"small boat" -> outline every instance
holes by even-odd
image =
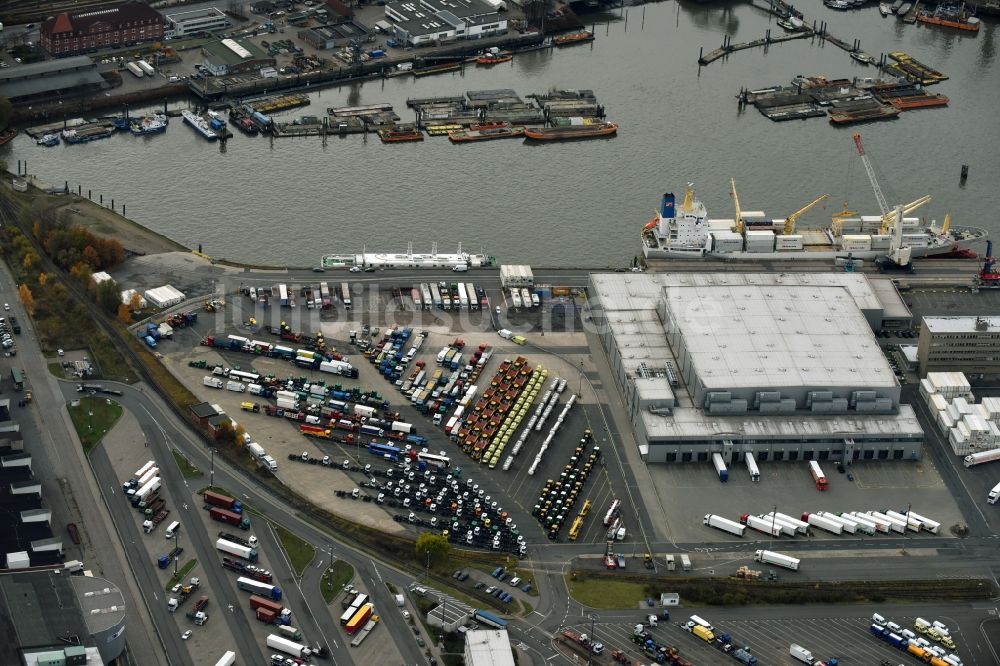
[[[36,139],[36,144],[41,146],[52,147],[60,144],[60,137],[58,133],[53,134],[46,134]]]
[[[129,128],[132,120],[124,116],[117,116],[111,120],[112,125],[118,130],[127,131]]]
[[[795,32],[799,30],[799,28],[796,28],[789,20],[783,19],[778,19],[776,22],[778,26],[790,32]]]
[[[872,55],[859,51],[853,51],[849,53],[851,58],[860,63],[867,65],[871,65],[875,64],[876,60]]]
[[[525,128],[524,134],[527,139],[534,141],[563,141],[603,137],[615,135],[619,126],[612,122],[604,122],[594,125],[576,125],[541,128]]]
[[[5,145],[14,139],[18,133],[17,129],[9,127],[1,132],[0,133],[0,146]]]
[[[895,14],[898,13],[903,4],[904,0],[895,0],[891,6],[891,12]]]
[[[382,128],[377,131],[379,137],[383,143],[424,141],[424,136],[421,131],[414,128],[408,128],[401,127],[397,128]]]
[[[836,10],[847,10],[852,6],[844,0],[829,0],[824,3],[827,7]]]
[[[497,129],[508,129],[511,127],[511,123],[506,121],[500,121],[496,122],[473,123],[468,127],[472,131],[481,131]]]
[[[489,51],[477,57],[476,61],[478,65],[489,66],[501,63],[513,61],[513,54],[509,52],[502,52],[496,47],[492,47]]]
[[[884,2],[879,4],[878,8],[880,13],[882,17],[888,16],[892,11],[892,6],[889,4]]]
[[[165,132],[167,125],[166,115],[160,114],[155,114],[152,116],[147,116],[140,119],[133,120],[129,129],[133,135],[140,136],[138,135],[156,134]]]
[[[525,135],[525,128],[521,127],[497,127],[480,130],[461,130],[449,132],[448,136],[450,141],[457,143],[469,142],[520,137]]]
[[[573,33],[567,34],[554,37],[552,41],[555,46],[567,46],[592,41],[594,37],[593,33],[586,31],[581,31]]]
[[[909,2],[904,2],[897,11],[897,16],[904,17],[908,14],[912,7],[912,4]]]

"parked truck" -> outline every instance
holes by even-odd
[[[980,464],[1000,460],[1000,448],[996,448],[971,454],[965,457],[963,463],[965,467],[971,467]]]
[[[782,532],[782,527],[778,525],[775,521],[748,514],[744,514],[740,516],[740,522],[750,528],[768,535],[772,537],[779,537]]]
[[[988,494],[987,500],[988,504],[995,505],[1000,499],[1000,483],[999,483],[991,489]]]
[[[255,549],[223,539],[218,539],[216,543],[217,550],[242,558],[254,563],[257,559],[257,552]]]
[[[186,613],[186,617],[190,620],[194,621],[196,625],[202,626],[207,621],[208,617],[204,611],[207,607],[209,602],[209,596],[201,596],[194,604],[190,611]]]
[[[266,640],[266,645],[270,648],[289,654],[296,658],[309,659],[312,654],[312,650],[304,645],[297,643],[282,636],[274,634],[269,634]]]
[[[169,510],[161,510],[156,514],[143,522],[143,528],[145,533],[148,534],[152,533],[158,526],[161,523],[169,516],[170,512]]]
[[[793,537],[798,534],[796,527],[778,519],[773,513],[759,516],[763,521],[771,522],[780,529],[782,534],[786,536]]]
[[[823,491],[826,490],[828,485],[826,476],[817,461],[811,460],[809,463],[810,472],[814,481],[817,490]]]
[[[212,376],[203,376],[203,385],[212,388],[218,389],[222,389],[224,385],[222,380],[220,378]]]
[[[694,622],[690,622],[685,623],[684,628],[691,633],[707,643],[711,643],[714,641],[715,637],[714,633],[708,628]]]
[[[851,534],[857,533],[857,523],[850,519],[844,518],[838,515],[828,512],[816,512],[816,514],[834,523],[840,524],[844,532]]]
[[[721,453],[712,453],[712,461],[719,478],[720,482],[728,482],[728,470]]]
[[[725,531],[739,537],[743,536],[746,526],[717,515],[709,514],[703,518],[703,524]]]
[[[752,482],[760,482],[760,472],[753,452],[748,450],[745,454],[745,463]]]
[[[226,495],[212,491],[204,491],[203,496],[204,500],[207,504],[229,510],[235,513],[240,514],[243,510],[242,503],[238,500]]]
[[[128,62],[126,65],[126,69],[128,69],[132,74],[138,78],[144,78],[145,74],[143,70],[134,62]]]
[[[754,557],[755,561],[782,567],[794,571],[799,571],[800,560],[796,558],[772,551],[766,550],[756,550]]]
[[[147,61],[143,60],[139,60],[135,62],[145,75],[150,76],[154,76],[155,70]]]
[[[354,635],[364,627],[370,619],[374,610],[374,604],[369,602],[358,607],[354,614],[344,625],[345,631],[350,635]]]
[[[790,646],[789,652],[791,657],[797,660],[812,666],[816,661],[810,651],[797,644],[792,643]]]
[[[209,510],[210,517],[215,520],[235,526],[245,530],[249,529],[251,524],[249,518],[245,516],[223,508],[213,506]]]
[[[159,490],[161,483],[161,479],[157,476],[152,479],[143,486],[134,491],[130,491],[129,499],[133,506],[137,506],[140,502],[149,498],[154,492]]]
[[[826,518],[816,513],[803,513],[801,519],[811,525],[837,535],[843,534],[843,524]]]
[[[282,597],[282,592],[279,587],[250,578],[241,576],[237,580],[237,585],[239,589],[250,592],[257,595],[270,597],[273,601],[280,601]]]

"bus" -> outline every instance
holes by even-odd
[[[341,285],[341,299],[344,306],[346,310],[351,310],[351,300],[349,286],[347,282],[343,282]]]
[[[24,381],[22,372],[18,369],[12,367],[10,372],[15,391],[19,391],[23,390],[24,386]]]
[[[388,444],[371,441],[368,446],[368,453],[387,459],[394,462],[398,461],[401,451],[398,447]]]
[[[259,384],[261,377],[259,374],[237,370],[231,370],[229,376],[231,379],[248,383]]]
[[[430,453],[431,452],[422,451],[417,454],[417,458],[424,461],[429,464],[442,468],[446,468],[450,467],[450,459],[448,456]]]
[[[500,629],[506,629],[508,622],[484,610],[476,610],[473,614],[473,619],[483,624]]]

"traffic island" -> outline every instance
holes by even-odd
[[[73,423],[84,449],[87,454],[96,446],[122,415],[122,408],[120,404],[107,398],[83,397],[68,408]]]

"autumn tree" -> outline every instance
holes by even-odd
[[[34,298],[30,288],[27,284],[22,283],[19,287],[18,292],[19,299],[22,304],[29,315],[33,315],[35,308]]]
[[[116,314],[121,300],[120,292],[118,284],[112,279],[108,279],[97,285],[95,297],[99,306],[109,314]]]
[[[128,305],[121,303],[118,308],[117,317],[119,321],[123,324],[127,326],[132,323],[132,318],[131,311]]]
[[[129,307],[132,312],[138,312],[141,310],[142,298],[140,294],[137,291],[133,290],[130,297],[129,303]]]
[[[237,425],[233,432],[233,441],[236,447],[241,448],[244,446],[246,430],[243,425],[237,423]]]
[[[417,539],[415,546],[417,556],[421,562],[427,562],[429,566],[439,566],[447,563],[451,548],[447,538],[439,534],[428,532],[424,532]]]
[[[82,260],[89,265],[95,270],[101,266],[101,259],[94,247],[90,245],[87,245],[82,252]]]
[[[86,287],[90,291],[92,287],[93,271],[91,267],[82,261],[78,261],[71,266],[69,270],[70,275]]]

